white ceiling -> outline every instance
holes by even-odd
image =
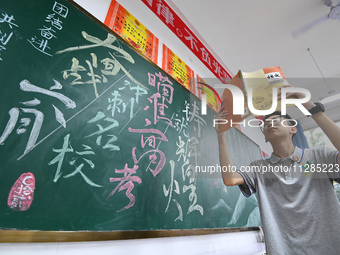
[[[162,0],[167,2],[186,23],[215,54],[224,64],[227,70],[234,74],[240,69],[246,72],[256,71],[265,67],[280,66],[289,82],[296,87],[304,87],[311,92],[313,101],[318,101],[320,96],[325,95],[331,89],[340,90],[340,67],[339,63],[340,55],[340,20],[328,20],[314,27],[296,39],[292,37],[291,32],[298,29],[323,16],[329,12],[330,8],[324,5],[324,0],[209,0]],[[181,49],[185,47],[155,15],[139,0],[116,0],[122,5],[163,42],[193,68],[200,65],[198,59],[189,54],[187,47],[184,54]],[[83,7],[103,21],[107,11],[95,14],[98,8],[86,8],[90,0],[75,0]],[[328,106],[327,114],[334,120],[340,120],[340,103]],[[310,118],[303,118],[300,120],[304,129],[314,126]],[[112,0],[96,0],[97,6],[101,4],[107,8]],[[299,111],[289,110],[290,114],[297,118],[304,117]],[[322,77],[310,53],[312,54],[326,81]],[[335,6],[338,0],[333,0]]]
[[[314,27],[295,39],[291,35],[292,31],[297,30],[327,14],[331,9],[324,5],[324,0],[273,0],[214,0],[210,1],[202,0],[166,0],[181,12],[181,17],[189,21],[201,36],[231,71],[235,73],[240,69],[246,72],[254,71],[269,66],[280,66],[289,82],[294,86],[307,88],[312,93],[312,100],[318,101],[320,96],[325,95],[329,90],[327,86],[331,89],[340,90],[340,20],[328,20]],[[303,115],[291,110],[291,114],[300,119],[304,128],[309,128],[314,125],[310,118],[302,118]],[[339,120],[339,104],[332,104],[335,109],[327,111],[334,120]],[[333,0],[333,5],[338,5],[337,0]],[[322,74],[327,80],[322,79]]]
[[[282,1],[274,0],[214,0],[210,1],[202,0],[171,0],[196,29],[210,46],[234,73],[239,69],[253,71],[268,66],[280,65],[287,77],[311,78],[320,78],[320,74],[306,48],[310,48],[325,77],[335,77],[340,78],[340,66],[336,64],[340,56],[339,52],[340,40],[340,21],[328,20],[295,39],[291,37],[291,32],[313,21],[329,12],[329,7],[324,5],[324,0],[286,0]]]

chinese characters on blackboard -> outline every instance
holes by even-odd
[[[41,27],[37,28],[40,33],[39,37],[33,36],[27,40],[34,48],[43,53],[51,57],[54,55],[51,52],[53,51],[49,45],[50,41],[57,38],[56,33],[57,35],[57,30],[61,31],[63,27],[63,19],[66,19],[68,14],[68,8],[62,4],[55,2],[52,8],[52,13],[48,14],[43,22]]]
[[[0,61],[4,61],[3,60],[1,56],[1,52],[6,50],[6,46],[9,42],[11,38],[13,35],[13,28],[18,26],[15,22],[13,15],[9,15],[6,13],[2,13],[0,17]]]

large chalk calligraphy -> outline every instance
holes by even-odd
[[[99,95],[97,91],[97,83],[103,82],[107,82],[107,78],[103,75],[117,75],[120,70],[124,72],[126,76],[130,78],[133,82],[145,89],[148,89],[134,78],[118,60],[117,58],[121,58],[133,64],[135,62],[131,55],[127,52],[117,46],[111,44],[117,42],[117,38],[110,34],[108,34],[107,38],[103,41],[96,37],[90,35],[83,31],[82,34],[85,39],[93,44],[82,46],[77,46],[68,48],[57,52],[59,54],[66,52],[70,52],[80,50],[99,47],[106,47],[110,49],[114,50],[114,53],[108,52],[109,57],[104,58],[100,62],[104,65],[104,69],[99,70],[102,73],[95,75],[93,69],[98,67],[97,57],[95,53],[91,53],[92,61],[87,60],[85,61],[89,68],[89,71],[83,66],[79,66],[79,61],[75,58],[73,58],[71,68],[63,71],[64,80],[71,76],[76,78],[71,84],[92,84],[94,88],[95,96],[98,97]],[[81,81],[82,77],[78,72],[85,72],[85,76],[89,76],[91,80],[85,81]]]
[[[3,145],[6,140],[15,128],[17,124],[20,114],[23,115],[17,128],[16,133],[20,135],[26,133],[27,129],[31,122],[31,118],[25,115],[29,114],[33,114],[35,118],[28,140],[26,147],[22,156],[26,155],[30,151],[33,149],[37,141],[41,129],[43,124],[44,116],[43,112],[37,109],[27,108],[28,107],[37,107],[42,102],[36,98],[35,99],[28,101],[22,102],[20,103],[26,107],[19,108],[15,107],[9,110],[10,117],[8,122],[3,133],[0,138],[0,145]],[[72,109],[76,107],[76,103],[74,101],[60,93],[52,90],[62,90],[62,85],[58,81],[54,80],[54,85],[50,87],[50,90],[44,89],[32,84],[28,80],[24,80],[20,82],[20,89],[25,92],[38,93],[50,96],[61,101],[65,105],[66,109]],[[60,123],[65,129],[66,126],[66,122],[61,111],[57,107],[52,104],[55,114],[56,121]]]

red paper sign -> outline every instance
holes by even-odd
[[[165,1],[161,0],[142,0],[142,2],[150,8],[168,27],[175,34],[205,65],[210,71],[214,73],[217,78],[223,83],[227,83],[232,77],[214,57],[209,51],[191,30],[187,26],[179,17],[168,5]]]
[[[194,78],[194,73],[192,69],[185,63],[173,52],[165,45],[163,45],[163,57],[162,68],[170,75],[182,85],[192,92],[194,95],[195,93],[195,87],[193,82]]]
[[[106,17],[104,23],[106,25],[137,49],[146,56],[152,61],[157,64],[158,52],[158,48],[159,42],[158,38],[154,35],[142,24],[122,6],[116,1],[112,0]]]

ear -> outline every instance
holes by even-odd
[[[297,133],[297,129],[295,125],[294,127],[291,127],[290,133],[292,134],[296,134]]]

